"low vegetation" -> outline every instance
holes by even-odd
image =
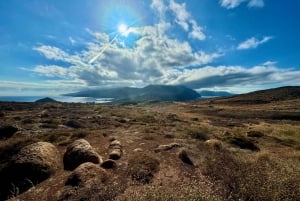
[[[108,200],[125,201],[129,200],[184,201],[196,200],[211,201],[239,200],[244,201],[298,200],[300,196],[300,129],[298,116],[300,105],[299,98],[269,99],[265,101],[245,101],[251,96],[241,97],[208,100],[182,103],[174,102],[165,103],[157,102],[128,105],[71,104],[59,103],[0,103],[0,126],[11,126],[19,129],[14,134],[0,139],[0,176],[11,160],[24,146],[40,141],[51,142],[59,151],[58,157],[62,159],[68,145],[79,139],[85,139],[101,157],[106,162],[112,151],[110,147],[111,143],[115,141],[120,152],[120,157],[113,161],[114,166],[105,170],[109,173],[110,178],[107,182],[101,183],[96,180],[83,187],[72,187],[66,186],[67,177],[73,172],[60,168],[54,175],[23,193],[15,186],[14,190],[8,195],[14,200],[43,200],[47,201],[80,200]],[[186,163],[182,158],[182,149],[192,163]],[[2,178],[0,186],[15,185],[4,183]],[[2,195],[0,190],[0,200],[5,200],[7,196]],[[170,148],[163,148],[168,145],[177,145]]]

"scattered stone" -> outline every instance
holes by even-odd
[[[121,149],[121,142],[119,140],[115,140],[110,143],[109,148],[114,149]]]
[[[88,163],[84,163],[79,166],[71,173],[66,182],[65,185],[85,187],[88,186],[95,180],[103,182],[108,179],[108,175],[106,171],[100,167],[100,166],[90,162],[86,162]]]
[[[174,135],[172,134],[168,134],[170,133],[166,134],[165,133],[164,137],[169,139],[173,139],[174,137]]]
[[[109,159],[117,160],[121,158],[122,154],[122,146],[120,141],[119,140],[115,140],[111,142],[109,146]]]
[[[120,159],[122,154],[122,153],[121,149],[114,149],[110,152],[109,157],[109,159],[116,160]]]
[[[129,123],[130,121],[130,119],[126,118],[125,118],[118,119],[118,122],[121,123]]]
[[[0,117],[4,117],[5,115],[5,113],[1,111],[0,112]]]
[[[179,117],[175,114],[168,113],[170,114],[167,115],[167,119],[173,121],[180,121]]]
[[[220,151],[222,148],[222,142],[220,140],[214,139],[210,139],[211,140],[207,140],[205,143],[211,147],[213,149],[217,151]]]
[[[18,130],[19,129],[13,126],[1,126],[0,129],[0,140],[6,139],[12,137]]]
[[[67,121],[64,125],[65,125],[69,127],[77,129],[80,128],[85,128],[85,125],[82,123],[76,120],[71,120]]]
[[[158,145],[160,146],[153,151],[157,152],[170,150],[174,148],[181,147],[181,145],[177,143],[170,143],[172,144],[164,145]]]
[[[102,168],[107,169],[115,169],[117,167],[117,163],[113,160],[111,159],[107,159],[109,160],[104,161],[101,165]]]
[[[80,139],[73,142],[73,143],[68,146],[63,159],[64,165],[64,169],[67,170],[73,170],[78,166],[83,163],[87,162],[91,162],[97,164],[102,163],[102,159],[101,157],[93,148],[89,143],[89,142],[83,139]]]
[[[182,149],[179,153],[178,155],[179,157],[184,163],[194,166],[194,164],[192,160],[190,158],[187,152],[185,151],[187,150]]]
[[[258,131],[251,130],[253,131],[249,131],[245,134],[249,137],[254,137],[259,138],[264,136],[264,134],[262,132]]]
[[[143,149],[141,148],[137,148],[132,151],[136,152],[143,152]]]
[[[61,164],[59,153],[58,149],[52,144],[47,142],[38,142],[33,144],[23,147],[12,159],[10,163],[1,171],[1,175],[0,188],[1,186],[0,201],[4,197],[10,196],[13,191],[17,189],[20,194],[25,191],[48,178],[56,172],[56,170],[60,168]],[[12,183],[14,185],[8,185]]]

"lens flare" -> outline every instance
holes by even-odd
[[[125,24],[121,24],[118,26],[118,30],[121,35],[126,35],[126,34],[128,30],[128,26]]]

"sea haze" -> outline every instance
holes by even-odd
[[[108,98],[102,98],[84,97],[79,97],[61,96],[48,96],[51,98],[55,100],[60,102],[77,103],[108,103],[112,101],[112,99]],[[40,99],[45,98],[45,96],[0,96],[0,101],[7,102],[34,102]]]

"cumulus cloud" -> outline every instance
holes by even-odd
[[[179,4],[181,3],[177,3],[173,0],[170,0],[169,7],[175,17],[175,22],[183,28],[183,30],[184,30],[190,34],[187,35],[191,38],[200,40],[204,40],[206,39],[206,35],[204,34],[203,29],[193,18],[186,8],[186,4],[185,3]]]
[[[173,84],[183,84],[187,86],[195,89],[208,88],[243,88],[240,86],[258,86],[276,84],[280,83],[283,84],[288,84],[295,85],[296,83],[300,84],[300,71],[287,70],[283,70],[275,66],[258,65],[251,68],[247,68],[240,66],[207,66],[199,69],[187,70],[183,71],[183,73],[179,74],[176,79],[171,82]]]
[[[163,0],[152,0],[151,7],[152,9],[156,10],[159,14],[161,18],[163,18],[165,13],[167,10],[168,9],[166,5],[165,5]]]
[[[264,7],[265,3],[264,5],[264,0],[220,0],[219,2],[221,6],[226,8],[228,9],[232,9],[237,7],[244,2],[248,2],[248,7]]]
[[[41,75],[53,78],[55,77],[60,78],[81,80],[87,86],[102,86],[106,83],[129,82],[133,85],[137,83],[157,83],[167,73],[172,69],[194,67],[208,64],[223,55],[218,52],[209,53],[201,50],[195,52],[188,41],[180,41],[175,38],[170,38],[166,33],[170,28],[172,24],[165,22],[161,22],[153,26],[135,27],[131,27],[133,33],[139,36],[132,48],[127,48],[120,44],[125,41],[117,39],[112,41],[107,34],[94,32],[89,29],[85,30],[93,36],[95,40],[87,43],[87,47],[83,50],[72,54],[57,47],[47,45],[43,45],[33,48],[33,49],[52,61],[61,61],[67,64],[63,67],[55,65],[36,66],[32,71]],[[204,37],[200,35],[194,32],[194,37]],[[196,22],[193,22],[193,26],[197,26]]]
[[[177,3],[173,0],[168,1],[152,0],[151,7],[162,15],[166,12],[171,12],[175,17],[175,21],[171,21],[161,18],[157,24],[139,27],[130,27],[130,34],[135,34],[135,41],[128,47],[123,43],[126,43],[126,38],[115,38],[108,34],[87,29],[86,30],[93,39],[86,43],[86,46],[73,52],[49,45],[42,45],[32,48],[37,52],[49,60],[52,65],[37,65],[29,70],[36,75],[48,76],[49,80],[44,83],[47,87],[61,85],[63,90],[84,87],[104,87],[135,86],[139,87],[151,84],[183,84],[195,89],[204,88],[238,88],[241,86],[250,86],[262,84],[291,83],[296,84],[300,84],[300,71],[288,70],[283,70],[276,66],[276,62],[272,61],[267,61],[260,65],[250,68],[246,68],[242,66],[214,66],[215,61],[224,54],[218,51],[210,52],[193,48],[188,40],[180,40],[173,36],[168,35],[174,25],[178,26],[188,33],[189,38],[204,40],[206,37],[201,26],[193,19],[184,3]],[[260,39],[252,37],[243,42],[238,45],[237,49],[242,50],[244,49],[255,48],[264,43],[268,42],[273,37],[267,36]],[[237,5],[238,1],[237,2],[231,5]]]
[[[257,48],[258,46],[267,42],[273,38],[274,37],[268,36],[263,37],[261,40],[260,40],[254,37],[252,37],[243,42],[239,44],[237,48],[238,50],[253,49]]]
[[[49,77],[56,77],[65,78],[68,74],[68,70],[65,68],[59,66],[53,65],[45,66],[41,65],[37,65],[32,71],[43,75]]]

